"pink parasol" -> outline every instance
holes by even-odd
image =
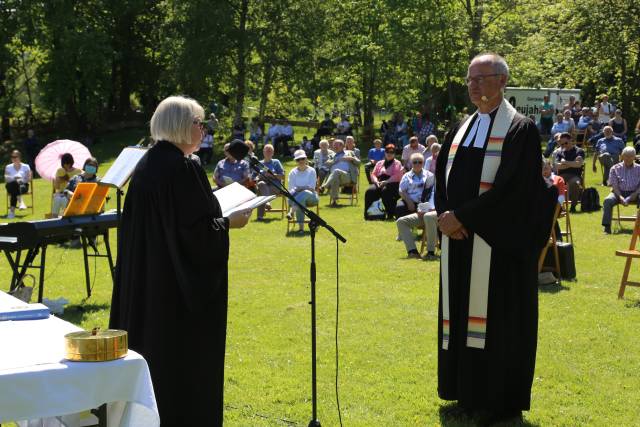
[[[56,172],[61,166],[60,159],[64,153],[69,153],[73,156],[74,162],[74,167],[81,169],[84,165],[85,160],[92,156],[87,148],[79,142],[64,139],[66,140],[57,140],[48,144],[40,151],[35,160],[36,170],[41,177],[48,180],[54,180]]]

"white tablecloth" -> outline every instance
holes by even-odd
[[[19,424],[27,426],[81,426],[82,412],[107,403],[108,427],[140,426],[149,427],[159,426],[159,416],[147,363],[142,356],[130,350],[125,358],[107,362],[71,362],[64,359],[64,334],[80,329],[70,323],[52,316],[48,319],[28,321],[10,321],[0,322],[0,422],[27,420]],[[0,292],[0,304],[19,302],[7,294]]]

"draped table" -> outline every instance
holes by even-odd
[[[0,322],[0,423],[15,421],[21,426],[44,426],[48,427],[63,426],[81,426],[87,423],[87,410],[107,404],[108,427],[142,426],[149,427],[159,426],[160,422],[148,366],[143,357],[130,349],[125,358],[107,362],[72,362],[64,359],[64,334],[80,330],[77,326],[53,316],[47,319]],[[13,304],[23,304],[18,300],[0,291],[0,305]]]

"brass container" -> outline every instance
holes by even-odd
[[[65,349],[66,359],[71,361],[92,362],[115,360],[127,356],[128,344],[127,331],[111,329],[102,331],[97,328],[90,332],[84,331],[73,332],[65,335]]]

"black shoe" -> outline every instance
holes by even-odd
[[[570,208],[570,213],[576,213],[576,207],[573,203]]]
[[[604,233],[607,234],[611,234],[611,226],[609,225],[604,225],[603,228]]]

